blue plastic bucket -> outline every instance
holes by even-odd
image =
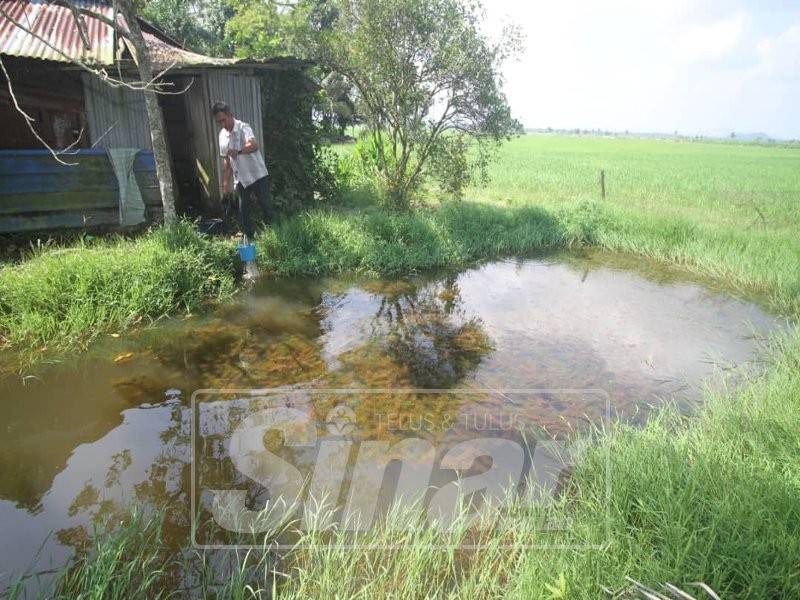
[[[238,250],[240,258],[243,262],[254,262],[256,259],[256,249],[255,245],[251,243],[252,244],[241,244],[238,246]]]

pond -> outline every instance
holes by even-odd
[[[200,389],[220,389],[219,402],[243,395],[233,390],[280,388],[296,395],[307,389],[329,391],[301,399],[324,417],[339,403],[330,390],[382,389],[347,406],[359,428],[375,439],[389,439],[400,422],[430,431],[451,431],[458,417],[473,416],[472,428],[482,428],[477,420],[510,415],[516,425],[558,432],[611,418],[640,423],[651,408],[671,399],[688,411],[731,365],[755,364],[758,342],[785,324],[756,301],[744,299],[712,283],[639,259],[587,251],[492,262],[466,270],[392,281],[333,279],[265,281],[207,316],[175,319],[116,338],[109,337],[63,363],[42,368],[25,379],[10,376],[0,380],[0,413],[4,430],[0,445],[0,525],[7,543],[0,546],[0,587],[7,585],[11,573],[42,572],[59,568],[86,539],[94,521],[123,513],[135,501],[168,507],[167,538],[177,545],[188,543],[191,464],[192,393]],[[223,460],[210,431],[204,431],[201,451],[205,461]],[[413,392],[419,388],[442,390],[436,393]]]

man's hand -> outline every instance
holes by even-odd
[[[255,138],[248,138],[241,151],[241,153],[249,154],[250,153],[256,152],[259,148],[258,144]]]
[[[233,189],[233,172],[232,167],[229,156],[225,156],[223,162],[222,185],[222,190],[223,194],[227,194],[232,193]]]
[[[237,150],[233,149],[229,149],[227,153],[227,157],[230,158],[234,158],[241,154],[241,152]]]

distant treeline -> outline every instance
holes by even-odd
[[[759,144],[771,146],[779,146],[800,147],[800,140],[796,139],[784,140],[775,139],[766,134],[758,133],[740,133],[732,132],[728,136],[696,135],[681,134],[677,131],[672,133],[656,132],[613,131],[597,129],[583,129],[579,128],[563,129],[547,127],[548,128],[526,128],[524,132],[534,134],[576,135],[583,136],[597,136],[623,138],[651,139],[714,142]]]

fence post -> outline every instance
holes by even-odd
[[[603,200],[605,200],[606,196],[605,179],[605,174],[604,170],[601,170],[600,174],[600,178],[601,194]]]

